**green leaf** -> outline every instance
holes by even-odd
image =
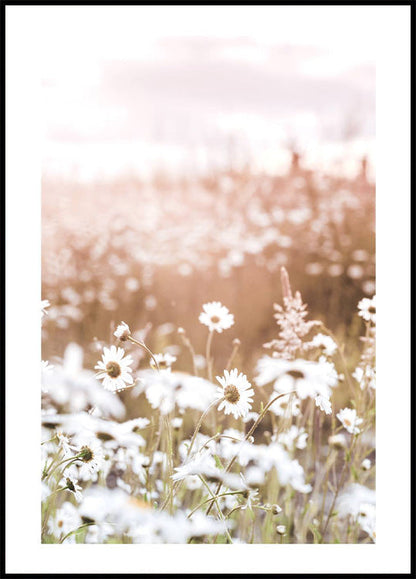
[[[213,454],[216,465],[219,469],[223,470],[224,468],[220,459],[218,456],[219,455]]]

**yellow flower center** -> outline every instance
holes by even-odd
[[[106,371],[108,375],[112,378],[117,378],[121,373],[121,369],[120,365],[116,362],[115,361],[111,361],[107,363],[106,367]]]
[[[237,387],[235,385],[231,384],[225,388],[224,392],[224,396],[227,401],[234,404],[237,403],[240,398],[240,394]]]
[[[82,461],[85,462],[89,462],[93,459],[94,455],[92,450],[87,446],[83,446],[79,454]]]

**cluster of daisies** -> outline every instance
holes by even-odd
[[[359,302],[359,314],[367,325],[362,354],[353,376],[347,376],[347,368],[336,369],[342,353],[334,337],[320,323],[306,320],[307,310],[298,291],[293,297],[286,271],[282,271],[284,305],[275,307],[279,338],[265,345],[269,353],[258,358],[252,382],[231,363],[213,381],[215,361],[210,351],[214,334],[231,329],[235,318],[221,302],[204,303],[199,320],[208,329],[204,376],[174,370],[177,357],[168,352],[154,353],[122,321],[113,333],[117,344],[104,347],[94,373],[82,367],[82,353],[77,345],[68,345],[63,364],[53,367],[43,362],[43,455],[42,474],[43,512],[42,535],[44,542],[313,542],[375,540],[375,512],[373,491],[365,484],[373,479],[373,380],[362,377],[375,369],[375,297]],[[149,406],[148,416],[124,420],[127,410],[118,393],[128,392],[127,402],[143,396]],[[137,368],[131,348],[140,348],[148,355],[149,366]],[[344,400],[347,385],[351,389],[350,406],[338,407],[337,399]],[[352,504],[358,488],[368,493],[364,501]],[[183,328],[178,333],[195,358],[195,353]],[[48,303],[44,300],[42,310],[44,316]],[[240,342],[234,340],[234,355]]]

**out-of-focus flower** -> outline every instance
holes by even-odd
[[[367,458],[363,460],[361,464],[361,469],[365,471],[371,470],[370,469],[372,465],[370,459]]]
[[[280,535],[282,535],[286,534],[286,526],[284,525],[278,525],[276,528],[276,532]]]
[[[158,353],[160,354],[155,354],[154,357],[158,364],[160,370],[170,371],[172,364],[177,360],[176,356],[174,356],[168,353]],[[156,367],[155,361],[151,360],[151,365],[152,367]]]
[[[199,321],[208,327],[210,331],[215,331],[221,334],[223,330],[228,329],[234,324],[234,316],[229,312],[228,308],[223,305],[219,302],[210,302],[203,305],[203,312],[199,316]]]
[[[50,518],[48,522],[48,530],[56,537],[61,539],[71,532],[76,530],[82,523],[82,520],[77,508],[70,502],[66,501],[56,512],[54,518]],[[73,534],[66,539],[65,538],[66,543],[75,543],[75,535]]]
[[[269,409],[277,416],[287,416],[294,417],[300,415],[300,402],[299,398],[295,395],[281,397],[277,400],[271,405]],[[276,393],[273,392],[270,397],[269,401],[276,397]]]
[[[282,359],[265,356],[258,361],[256,381],[257,385],[262,386],[274,380],[274,388],[277,393],[287,393],[293,391],[302,399],[309,397],[315,398],[318,394],[328,399],[331,394],[331,388],[337,385],[338,379],[334,366],[323,358],[316,362],[308,361],[301,359],[290,361]]]
[[[316,262],[312,262],[305,265],[305,272],[309,275],[313,276],[322,274],[323,269],[323,265],[320,263]]]
[[[95,375],[99,379],[103,379],[103,387],[113,392],[124,389],[128,385],[133,384],[133,379],[131,375],[131,368],[129,367],[133,361],[132,357],[128,355],[124,357],[125,353],[124,349],[111,346],[110,349],[104,348],[101,362],[100,360],[94,368],[100,371]]]
[[[357,517],[357,521],[364,532],[366,532],[375,542],[376,534],[376,512],[375,505],[371,503],[362,503]]]
[[[311,341],[309,346],[313,347],[320,348],[326,356],[333,356],[337,349],[337,345],[333,339],[329,336],[320,333],[315,335]]]
[[[296,449],[305,449],[307,445],[308,434],[303,428],[299,428],[294,425],[292,425],[288,430],[279,434],[277,439],[279,443],[283,444],[287,450],[292,451]]]
[[[330,264],[327,269],[328,273],[331,277],[337,277],[343,274],[343,267],[341,264],[337,263],[332,263],[334,264]]]
[[[75,454],[72,452],[74,448],[70,443],[69,438],[61,432],[57,432],[58,444],[58,446],[62,449],[64,457],[65,458],[67,458],[72,456]]]
[[[223,377],[216,376],[218,381],[222,387],[218,388],[217,393],[218,398],[222,400],[218,407],[218,411],[224,409],[224,414],[233,414],[236,419],[240,416],[244,417],[251,409],[254,392],[246,376],[242,373],[239,374],[237,369],[234,369],[229,372],[225,369]]]
[[[46,361],[42,360],[41,362],[41,366],[42,372],[48,373],[52,371],[54,367],[54,366],[49,363],[49,361]]]
[[[181,427],[183,423],[183,418],[179,417],[176,417],[171,420],[171,425],[174,430],[179,430]]]
[[[321,395],[317,395],[315,399],[316,406],[326,413],[327,415],[332,414],[332,407],[330,399]]]
[[[375,324],[376,322],[376,295],[374,295],[373,298],[363,298],[358,304],[358,311],[359,309],[358,315],[362,317],[365,321],[369,321]]]
[[[186,461],[181,467],[175,467],[175,473],[171,477],[173,481],[181,480],[191,475],[203,475],[212,479],[222,480],[221,472],[216,465],[215,461],[209,450],[207,449],[203,451],[195,453],[190,460]]]
[[[365,280],[362,284],[362,290],[368,295],[373,295],[375,291],[375,281],[372,279],[368,279],[370,280]]]
[[[352,279],[360,279],[363,277],[364,273],[364,269],[361,265],[357,264],[353,264],[348,267],[347,271],[347,275]]]
[[[117,326],[117,327],[114,333],[114,335],[118,340],[122,341],[126,341],[129,337],[131,334],[129,326],[123,321]]]
[[[50,307],[50,303],[49,300],[41,300],[41,317],[42,319],[44,315],[48,315],[47,314],[46,308]]]
[[[375,368],[371,367],[370,365],[366,365],[364,369],[360,366],[357,367],[352,375],[356,380],[359,384],[361,389],[364,389],[365,385],[367,385],[374,390],[376,387],[376,373]]]
[[[142,382],[141,386],[132,390],[133,395],[139,394],[143,391],[152,408],[156,408],[163,414],[168,414],[174,409],[176,404],[181,411],[190,408],[203,411],[215,400],[215,394],[216,388],[210,381],[181,372],[155,372],[152,370],[144,370],[139,373],[139,378]]]
[[[356,434],[360,433],[360,429],[358,427],[363,421],[362,419],[357,417],[356,410],[349,408],[344,408],[338,412],[337,417],[340,421],[346,430],[352,434]]]
[[[344,434],[340,433],[333,435],[328,438],[328,444],[333,447],[337,449],[343,449],[347,447],[347,440]]]
[[[336,508],[341,518],[351,516],[357,521],[364,532],[365,532],[375,541],[376,534],[375,523],[376,525],[375,496],[375,491],[357,483],[353,483],[346,488],[339,496],[336,504]]]
[[[54,406],[59,408],[60,413],[78,413],[83,410],[88,410],[95,407],[94,415],[99,411],[104,415],[120,418],[124,416],[125,410],[122,401],[111,392],[103,388],[96,378],[94,372],[83,368],[83,349],[75,343],[69,343],[65,350],[63,364],[57,364],[52,372],[42,372],[42,391],[47,393],[48,399]]]

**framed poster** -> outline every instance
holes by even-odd
[[[6,571],[11,573],[216,574],[405,573],[410,569],[409,498],[410,391],[409,336],[410,279],[409,168],[410,63],[409,6],[11,6],[6,6],[7,203],[6,444]]]

